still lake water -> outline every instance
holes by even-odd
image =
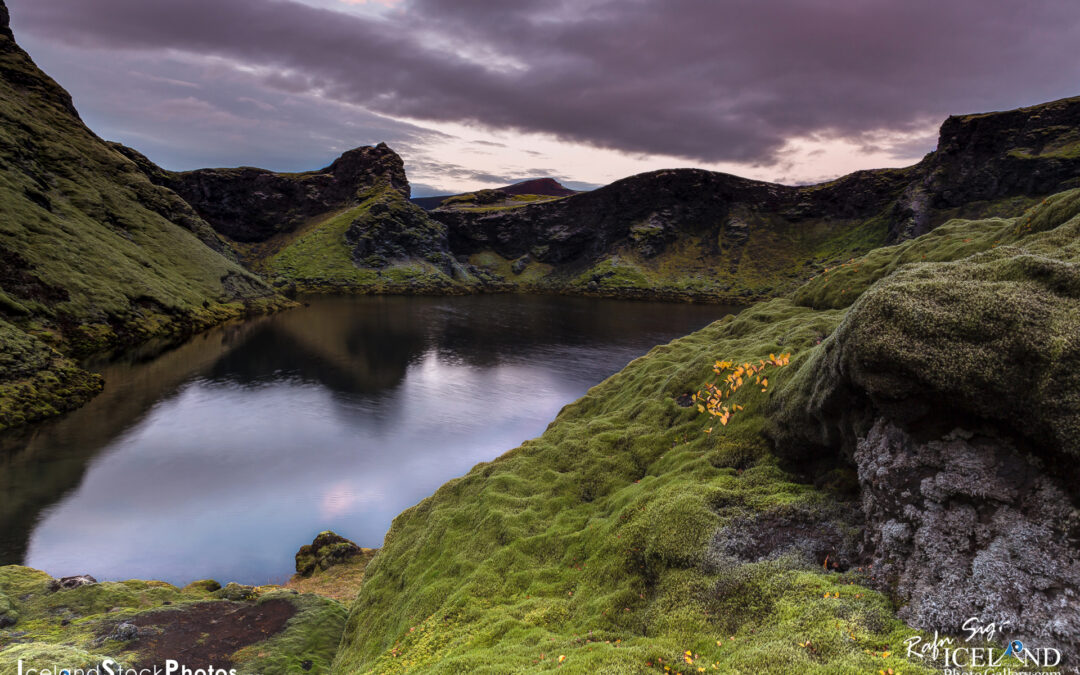
[[[434,492],[441,484],[541,433],[563,406],[652,347],[693,331],[734,310],[724,307],[535,296],[500,295],[442,298],[321,298],[302,308],[212,330],[147,361],[103,365],[107,391],[81,409],[52,422],[0,438],[0,564],[23,563],[59,576],[88,573],[100,579],[160,579],[180,584],[204,577],[248,583],[282,582],[292,573],[294,551],[323,529],[332,529],[366,547],[379,547],[394,515]]]

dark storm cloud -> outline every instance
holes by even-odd
[[[379,16],[335,11],[286,0],[9,0],[16,27],[41,39],[100,49],[199,55],[257,68],[262,85],[292,94],[315,94],[326,100],[355,104],[384,115],[441,121],[474,122],[497,128],[549,132],[562,138],[635,153],[663,153],[699,160],[773,164],[785,139],[806,134],[854,136],[881,129],[908,130],[949,113],[1005,108],[1080,93],[1080,60],[1072,56],[1080,39],[1080,10],[1074,0],[850,0],[614,0],[544,1],[411,0]]]

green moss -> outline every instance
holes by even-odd
[[[0,359],[0,428],[27,422],[75,407],[101,388],[98,379],[61,358],[128,345],[151,337],[181,333],[187,328],[239,314],[230,304],[273,296],[266,284],[232,260],[220,238],[176,194],[152,184],[136,165],[95,136],[78,118],[66,93],[36,68],[27,55],[3,37],[5,44],[0,52],[0,217],[0,263],[5,281],[0,294],[0,310],[7,318],[0,322],[0,343],[21,356],[18,367]],[[44,347],[45,337],[59,354]]]
[[[1008,428],[1047,455],[1080,456],[1080,318],[1080,189],[1055,195],[1014,220],[955,221],[905,245],[875,251],[801,290],[797,297],[803,304],[841,304],[834,289],[842,284],[856,300],[836,334],[804,357],[791,385],[780,392],[772,432],[790,452],[805,453],[823,445],[835,445],[840,424],[858,411],[845,401],[844,392],[853,386],[888,404],[906,420],[919,419],[932,409],[940,416],[947,412]]]
[[[564,410],[544,435],[444,486],[435,495],[399,516],[369,568],[335,666],[336,672],[395,672],[417,667],[426,672],[516,672],[548,665],[562,653],[571,672],[642,672],[660,657],[673,664],[686,648],[749,672],[769,661],[809,664],[791,636],[822,633],[840,619],[866,634],[823,661],[834,671],[868,669],[879,663],[861,650],[902,627],[888,614],[864,625],[839,605],[818,607],[822,588],[847,584],[834,575],[766,567],[754,573],[774,585],[756,618],[748,618],[734,600],[728,612],[716,585],[724,577],[702,563],[714,531],[738,513],[816,502],[822,495],[782,472],[758,445],[750,467],[741,471],[714,463],[724,443],[701,432],[705,422],[693,411],[676,406],[674,398],[704,383],[717,356],[746,359],[778,350],[809,350],[843,315],[838,312],[817,312],[777,299],[650,352]],[[724,438],[757,438],[761,400],[746,397],[747,412],[725,429]],[[770,646],[745,650],[716,645],[737,624],[744,643],[751,643],[751,631],[770,636]],[[799,616],[792,606],[815,614],[813,622]],[[888,606],[886,599],[874,595],[872,602]],[[783,594],[794,579],[798,590]]]
[[[646,289],[651,287],[649,279],[635,264],[619,256],[615,256],[598,262],[574,280],[575,285],[584,287],[588,290],[599,291],[622,289]]]
[[[1070,190],[1047,198],[1016,218],[993,218],[978,220],[953,220],[918,238],[893,246],[876,249],[860,257],[847,259],[824,270],[796,291],[794,297],[797,303],[814,308],[841,308],[851,306],[872,284],[909,264],[950,262],[1015,243],[1021,239],[1059,226],[1080,214],[1080,190]],[[1040,237],[1027,240],[1025,246],[1043,253],[1052,250],[1068,250],[1067,243],[1058,241],[1061,235],[1047,245]]]
[[[929,672],[903,657],[902,641],[916,632],[899,622],[891,600],[864,587],[857,572],[837,574],[790,557],[750,563],[718,555],[710,542],[725,526],[753,514],[828,513],[837,498],[785,472],[760,433],[767,424],[811,433],[820,420],[787,416],[778,409],[812,410],[830,380],[832,344],[860,346],[844,368],[862,361],[869,371],[922,373],[929,389],[974,406],[1021,405],[997,386],[1023,379],[999,355],[1027,353],[1015,366],[1039,381],[1032,394],[1046,414],[1023,408],[1017,423],[1061,432],[1039,438],[1063,445],[1080,435],[1073,415],[1080,405],[1069,393],[1078,391],[1075,335],[1079,335],[1076,265],[1080,254],[1080,190],[1052,196],[1020,218],[954,222],[909,243],[874,251],[806,284],[794,297],[764,302],[647,354],[564,409],[543,435],[449,483],[395,520],[354,604],[334,672],[521,672],[556,668],[560,653],[569,672],[650,672],[663,660],[677,672],[694,672],[701,665],[728,672]],[[773,352],[792,352],[792,364],[772,374],[769,393],[741,389],[735,401],[745,406],[729,425],[703,434],[707,421],[675,400],[713,378],[710,367],[715,359],[751,360]],[[621,257],[599,268],[638,284],[649,268]],[[974,352],[957,340],[984,337]],[[687,649],[695,655],[692,670],[679,660]],[[851,477],[835,475],[822,482],[841,485]],[[972,393],[997,391],[980,403]]]
[[[377,271],[359,268],[352,260],[344,241],[345,233],[355,219],[366,214],[373,201],[369,201],[331,217],[269,260],[265,268],[271,276],[282,280],[295,281],[301,284],[331,284],[352,283],[364,285],[374,283],[378,277]]]
[[[24,665],[24,670],[32,668],[47,669],[53,672],[62,672],[62,668],[90,670],[98,667],[110,657],[79,648],[65,645],[32,642],[24,644],[16,644],[0,649],[0,675],[17,675],[20,671],[19,666],[20,660]]]
[[[282,632],[268,640],[250,646],[235,653],[234,658],[239,672],[266,675],[290,675],[300,672],[324,673],[329,671],[346,620],[347,610],[341,604],[314,594],[295,595],[285,590],[263,594],[257,602],[262,603],[275,599],[286,599],[296,607],[296,613],[289,621]]]
[[[138,650],[153,645],[104,639],[120,621],[132,621],[149,612],[184,612],[193,607],[204,608],[218,602],[226,613],[238,606],[225,600],[215,600],[213,593],[216,582],[196,582],[182,589],[160,582],[137,580],[91,584],[67,590],[52,590],[48,574],[21,566],[0,566],[0,604],[18,619],[8,631],[0,630],[0,673],[21,658],[32,667],[69,666],[73,667],[94,666],[108,656],[122,664],[144,663],[148,656]],[[327,673],[345,622],[346,609],[338,602],[313,594],[301,594],[274,587],[251,589],[251,601],[257,605],[272,601],[285,601],[296,609],[281,631],[273,635],[255,634],[249,646],[234,653],[231,657],[239,673],[285,674],[299,672]],[[206,625],[207,633],[214,631],[213,625]]]

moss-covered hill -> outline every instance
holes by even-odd
[[[240,266],[215,232],[177,194],[152,184],[136,165],[95,136],[80,120],[67,93],[39,69],[17,45],[8,26],[6,9],[0,2],[0,428],[40,418],[77,405],[101,389],[100,379],[76,366],[70,357],[138,342],[156,336],[183,334],[245,312],[245,305],[274,303],[273,293],[263,281]]]
[[[936,664],[907,656],[903,640],[935,629],[956,635],[968,616],[1012,623],[1003,637],[1061,649],[1071,669],[1080,657],[1080,527],[1076,433],[1080,412],[1080,189],[1053,196],[1016,218],[953,221],[917,239],[871,252],[815,278],[791,297],[764,302],[647,354],[563,410],[544,435],[449,483],[394,521],[350,614],[334,672],[512,673],[557,670],[586,673],[713,672],[930,673]],[[689,395],[718,377],[715,361],[752,362],[789,351],[791,365],[767,368],[768,386],[743,387],[728,401],[741,406],[726,426],[697,410]]]

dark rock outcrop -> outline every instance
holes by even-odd
[[[49,583],[49,591],[68,590],[98,583],[96,579],[89,575],[78,575],[54,579]]]
[[[369,190],[378,184],[387,185],[408,199],[409,187],[401,158],[383,142],[376,146],[360,147],[346,152],[324,169],[300,173],[281,173],[250,167],[172,172],[157,167],[137,153],[125,148],[124,152],[138,163],[151,180],[176,192],[221,234],[240,242],[261,242],[279,233],[290,232],[310,219],[360,202]]]
[[[1011,111],[950,117],[942,125],[937,149],[928,162],[928,191],[932,196],[932,207],[957,206],[978,200],[991,200],[1010,195],[1045,195],[1080,185],[1080,96]]]
[[[356,266],[378,269],[385,268],[395,261],[404,261],[417,258],[430,262],[448,276],[453,274],[455,262],[449,251],[445,226],[431,219],[418,207],[408,202],[397,192],[387,190],[350,224],[345,233],[345,242],[351,249],[351,256]]]

